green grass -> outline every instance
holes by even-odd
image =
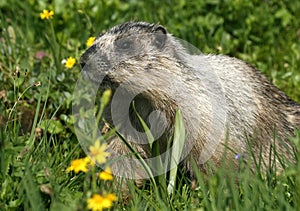
[[[66,169],[74,159],[86,156],[78,142],[74,132],[74,118],[71,111],[74,87],[80,73],[79,58],[86,48],[85,43],[88,37],[93,36],[117,24],[132,20],[140,20],[159,23],[167,27],[169,32],[199,48],[204,53],[226,54],[242,59],[255,66],[295,101],[300,102],[300,2],[296,0],[252,1],[233,0],[175,1],[143,1],[132,0],[127,2],[116,0],[102,1],[96,0],[66,1],[62,0],[48,1],[30,0],[26,1],[8,0],[0,0],[0,210],[86,210],[86,201],[93,192],[101,190],[113,191],[108,183],[95,187],[92,180],[92,173],[66,173]],[[113,207],[119,210],[239,210],[298,210],[300,201],[299,184],[300,166],[290,164],[282,174],[277,175],[273,168],[266,172],[251,173],[247,165],[241,163],[240,170],[235,171],[225,165],[204,174],[195,168],[197,182],[191,181],[185,176],[178,177],[175,193],[171,195],[156,194],[151,183],[139,189],[132,185],[133,192],[132,199],[126,203],[117,191],[118,200]],[[77,64],[71,69],[66,69],[60,62],[70,56],[77,58]],[[39,13],[44,9],[53,10],[55,14],[52,20],[40,20]],[[36,53],[41,51],[48,55],[40,59],[36,57]],[[300,138],[299,134],[294,140],[299,149]],[[36,128],[42,128],[41,134],[37,134]],[[39,81],[41,86],[35,86]]]

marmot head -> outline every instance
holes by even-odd
[[[132,76],[132,74],[137,74],[141,71],[145,71],[145,69],[149,69],[153,60],[159,60],[160,55],[170,56],[170,52],[174,50],[170,47],[173,45],[168,45],[171,36],[168,36],[166,29],[160,25],[141,22],[128,22],[112,28],[105,33],[99,35],[95,40],[92,46],[82,55],[80,60],[83,71],[83,75],[89,79],[97,83],[105,81],[109,81],[115,83],[120,83],[127,78]]]

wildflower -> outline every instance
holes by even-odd
[[[115,195],[113,194],[109,194],[105,196],[102,196],[98,194],[95,194],[91,197],[93,198],[88,199],[88,209],[90,209],[94,211],[101,211],[106,208],[110,208],[112,207],[112,203],[117,199]]]
[[[243,159],[244,159],[248,156],[247,155],[243,153],[244,154],[236,154],[235,157],[236,160]]]
[[[48,54],[47,53],[42,51],[39,51],[35,53],[34,57],[39,60],[42,60],[44,56],[45,57],[48,57]]]
[[[106,152],[105,153],[106,148],[106,144],[104,144],[100,145],[100,140],[96,140],[95,144],[94,146],[90,146],[89,151],[90,149],[90,155],[94,161],[98,163],[98,164],[102,164],[106,162],[106,157],[110,155],[110,153]]]
[[[40,13],[40,18],[43,19],[49,19],[53,17],[54,13],[55,12],[44,9],[42,13]]]
[[[65,66],[67,68],[71,69],[76,63],[76,59],[72,57],[70,57],[68,58],[66,59],[68,60],[64,60]]]
[[[99,177],[101,179],[105,181],[108,180],[113,180],[113,177],[112,172],[110,167],[107,167],[103,170],[105,171],[100,172]]]
[[[112,194],[109,194],[105,197],[108,199],[113,202],[114,201],[118,200],[117,199],[116,195],[111,193]]]
[[[87,41],[86,42],[86,46],[88,47],[92,46],[93,43],[96,37],[89,37]]]
[[[71,162],[71,166],[67,168],[67,170],[68,172],[73,171],[76,173],[81,172],[79,171],[86,172],[88,171],[88,166],[91,162],[91,159],[90,161],[89,157],[84,157],[86,158],[76,159]]]
[[[34,86],[37,87],[41,85],[41,82],[39,81],[35,83]]]

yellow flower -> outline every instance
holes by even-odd
[[[67,58],[67,59],[65,63],[65,67],[70,69],[71,68],[76,64],[76,59],[72,57],[71,57]]]
[[[115,195],[113,194],[109,194],[105,196],[102,196],[98,194],[94,194],[92,197],[93,198],[88,199],[87,204],[88,209],[91,209],[93,211],[101,211],[106,208],[110,208],[112,207],[112,203],[117,199]]]
[[[88,47],[92,46],[93,43],[96,37],[89,37],[87,41],[86,42],[86,46]]]
[[[53,17],[54,13],[55,12],[44,9],[42,13],[40,13],[40,18],[43,19],[49,19]]]
[[[107,195],[106,198],[113,202],[114,201],[118,200],[117,199],[116,195],[111,193]]]
[[[111,154],[107,152],[105,152],[106,148],[107,145],[105,144],[100,145],[100,140],[96,140],[95,144],[93,145],[95,146],[91,146],[89,147],[90,153],[90,155],[93,160],[94,161],[98,163],[98,164],[102,164],[106,162],[106,157],[107,157]]]
[[[105,181],[108,180],[113,180],[113,177],[112,172],[110,167],[107,167],[103,170],[105,171],[100,172],[99,177],[101,179]]]
[[[88,157],[84,157],[86,158],[76,159],[71,162],[71,163],[70,167],[67,168],[67,172],[74,171],[76,173],[81,172],[79,171],[86,172],[88,171],[88,166],[91,162],[90,158]]]

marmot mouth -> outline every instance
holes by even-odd
[[[96,77],[92,77],[94,76],[89,72],[85,70],[82,70],[81,72],[82,76],[85,81],[88,81],[94,84],[99,84],[99,82]]]
[[[109,88],[113,90],[117,89],[119,86],[119,84],[115,82],[107,75],[103,78],[103,79],[100,84],[100,87],[103,88],[107,89]]]
[[[97,75],[98,74],[93,74],[93,72],[88,71],[84,70],[83,69],[81,73],[83,78],[83,79],[97,85],[103,86],[101,85],[105,84],[103,85],[108,84],[113,84],[113,83],[109,76],[105,75],[104,77],[99,74]]]

